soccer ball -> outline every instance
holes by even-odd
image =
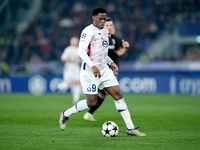
[[[113,137],[117,136],[119,129],[118,125],[116,123],[112,121],[109,121],[105,122],[102,126],[102,134],[106,137]]]

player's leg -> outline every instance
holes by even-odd
[[[91,108],[88,112],[91,114],[93,114],[101,105],[106,97],[107,94],[106,93],[104,90],[99,90],[99,93],[97,99],[97,105]]]
[[[135,127],[131,119],[130,113],[123,97],[122,93],[121,93],[119,85],[114,86],[108,87],[105,88],[108,93],[113,97],[115,101],[115,105],[117,109],[120,113],[125,122],[125,123],[127,127],[127,133],[128,135],[143,136],[147,136],[143,133],[142,133],[138,130]]]
[[[82,86],[83,92],[86,96],[86,100],[79,101],[77,104],[70,108],[66,110],[62,110],[60,114],[59,127],[60,125],[61,130],[64,130],[66,127],[66,123],[68,119],[71,115],[79,112],[90,108],[96,105],[98,93],[98,86],[100,81],[96,81],[100,79],[95,78],[93,72],[91,71],[86,71],[82,70],[80,74],[80,81]],[[91,78],[92,77],[94,78]]]
[[[111,86],[113,87],[109,87],[105,88],[108,93],[113,97],[115,101],[115,105],[118,111],[119,111],[123,118],[125,122],[128,129],[133,129],[134,127],[134,125],[131,119],[129,111],[125,102],[122,94],[119,88],[119,86]]]
[[[66,90],[65,91],[71,86],[71,83],[64,81],[60,83],[57,85],[57,90],[62,91]]]
[[[59,83],[56,88],[56,91],[65,91],[69,88],[71,87],[71,83],[72,79],[71,80],[71,75],[66,72],[71,72],[67,70],[63,70],[63,82]]]
[[[72,90],[73,99],[73,103],[76,104],[79,100],[81,94],[81,90],[80,81],[78,80],[77,79],[73,85],[71,90]]]
[[[64,112],[64,116],[69,117],[73,114],[76,113],[77,113],[86,109],[92,108],[91,107],[96,105],[97,94],[95,95],[86,95],[86,99],[88,100],[82,100],[80,101],[72,107],[67,110]]]
[[[89,109],[89,111],[84,114],[84,119],[90,121],[96,121],[96,119],[94,119],[94,116],[92,114],[99,108],[106,97],[107,93],[103,90],[99,90],[99,93],[97,98],[97,102],[96,106],[93,106],[93,107]]]
[[[61,130],[65,130],[66,126],[66,123],[69,118],[71,115],[82,111],[90,108],[96,105],[97,99],[97,94],[93,95],[86,95],[86,99],[88,100],[82,100],[80,101],[76,104],[70,108],[66,110],[62,110],[60,113],[59,125]]]

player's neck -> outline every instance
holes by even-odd
[[[101,30],[101,28],[98,28],[93,22],[93,26],[98,29]]]

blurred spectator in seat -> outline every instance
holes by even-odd
[[[52,50],[52,46],[49,40],[44,36],[44,32],[42,31],[38,31],[37,34],[37,39],[39,47],[39,51],[41,55],[44,60],[51,60],[51,56],[52,52],[51,54]]]

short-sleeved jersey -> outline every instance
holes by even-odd
[[[108,54],[108,41],[109,43],[108,37],[108,33],[107,29],[103,28],[104,29],[99,29],[92,24],[88,26],[82,31],[79,43],[79,50],[86,50],[88,55],[90,59],[96,67],[100,70],[102,70],[107,67],[107,60],[106,58]],[[82,67],[85,70],[91,69],[90,66],[83,62]]]
[[[109,39],[108,55],[118,66],[119,62],[119,57],[116,52],[117,51],[122,48],[122,44],[121,39],[112,34],[110,38]]]
[[[77,60],[77,62],[66,62],[64,68],[64,70],[77,71],[81,70],[80,69],[80,65],[79,61],[80,63],[80,58],[78,54],[78,49],[77,47],[69,46],[65,48],[61,56],[61,59],[66,59],[68,58]]]

